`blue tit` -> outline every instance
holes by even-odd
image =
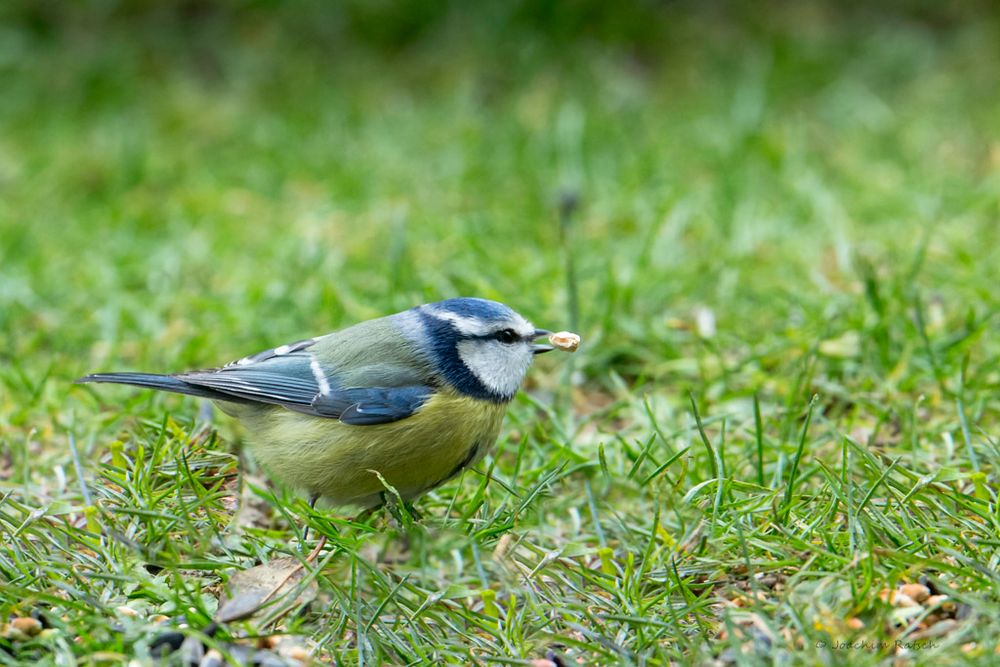
[[[376,506],[386,488],[380,477],[408,501],[436,487],[485,456],[497,440],[506,409],[520,387],[534,356],[554,348],[533,341],[548,334],[502,303],[476,298],[454,298],[353,325],[337,332],[284,345],[239,359],[221,368],[165,375],[127,372],[91,374],[77,381],[126,384],[207,398],[245,425],[252,454],[271,476],[335,505]]]

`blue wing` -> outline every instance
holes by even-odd
[[[244,362],[231,364],[219,370],[199,371],[179,374],[174,376],[185,383],[233,397],[237,400],[275,404],[309,415],[337,419],[345,423],[356,425],[373,425],[396,421],[409,416],[419,409],[433,392],[432,387],[421,385],[386,387],[341,388],[337,385],[336,374],[325,369],[315,356],[301,348],[292,352],[277,355],[264,353],[250,357]]]
[[[335,390],[328,394],[317,395],[312,402],[313,415],[338,418],[345,423],[355,425],[373,425],[397,421],[411,415],[419,409],[434,392],[430,386],[407,386],[388,388],[354,388]]]
[[[102,373],[81,378],[79,382],[107,382],[134,385],[231,402],[273,404],[313,416],[335,419],[354,425],[376,425],[404,419],[418,410],[435,391],[432,387],[422,384],[420,379],[404,369],[395,369],[391,363],[380,363],[373,368],[371,375],[374,382],[390,385],[396,383],[403,386],[355,387],[344,388],[339,384],[336,370],[327,367],[308,349],[319,339],[309,339],[271,349],[233,362],[221,368],[168,375],[137,373]]]
[[[329,389],[330,385],[326,378],[327,372],[321,368],[313,369],[313,357],[310,353],[301,351],[284,355],[266,357],[260,361],[254,360],[265,352],[218,369],[180,373],[172,376],[186,383],[250,401],[278,404],[293,409],[307,409],[315,396],[322,391],[321,382]]]

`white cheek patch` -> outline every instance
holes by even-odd
[[[461,360],[487,389],[501,396],[512,397],[518,390],[533,359],[533,353],[529,345],[525,344],[506,345],[494,340],[463,340],[458,343],[457,349]]]

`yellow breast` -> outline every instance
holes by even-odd
[[[257,461],[272,474],[286,483],[324,497],[336,504],[375,505],[384,489],[375,470],[405,498],[413,498],[445,481],[486,454],[495,443],[507,405],[482,401],[448,392],[434,394],[414,415],[396,422],[369,426],[348,425],[334,419],[314,417],[276,407],[237,416],[246,424],[251,436],[251,449]]]

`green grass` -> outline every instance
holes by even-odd
[[[995,84],[1000,40],[997,15],[920,3],[878,12],[808,3],[776,4],[767,12],[643,5],[604,14],[599,28],[566,6],[492,5],[477,16],[440,3],[397,12],[359,2],[340,8],[188,3],[188,13],[106,3],[62,14],[47,4],[19,3],[0,11],[0,575],[3,618],[41,613],[52,627],[37,638],[0,638],[0,664],[114,664],[127,656],[148,662],[151,642],[168,630],[197,637],[209,624],[225,582],[241,570],[329,542],[304,579],[316,596],[273,625],[254,619],[226,624],[209,643],[254,646],[253,636],[291,634],[323,664],[528,664],[553,652],[572,664],[994,664],[1000,635],[1000,223],[1000,91]],[[121,388],[72,386],[73,378],[100,369],[166,371],[215,365],[260,349],[455,294],[499,298],[546,328],[578,328],[585,342],[577,356],[542,356],[510,412],[495,456],[416,503],[423,518],[404,529],[381,514],[355,522],[251,477],[243,495],[266,514],[239,531],[232,523],[240,493],[239,429],[220,415],[207,424],[196,400]],[[922,579],[950,598],[944,610],[893,606],[879,592]],[[579,196],[579,207],[560,224],[559,200]],[[895,642],[923,642],[902,653]]]

